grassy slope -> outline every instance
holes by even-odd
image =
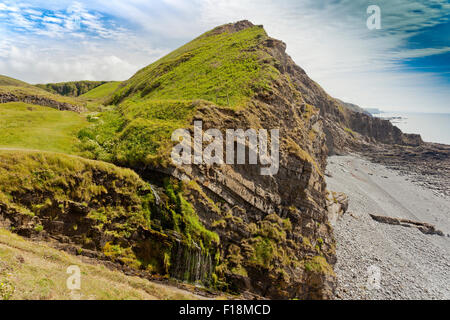
[[[93,89],[78,97],[79,100],[86,103],[86,107],[91,111],[98,111],[102,110],[104,104],[110,100],[112,95],[122,82],[108,82]]]
[[[104,99],[110,96],[118,87],[121,83],[122,82],[114,81],[113,82],[109,82],[96,87],[95,88],[90,90],[80,96],[86,99]]]
[[[114,97],[113,101],[122,101],[127,98],[132,103],[144,102],[148,100],[173,99],[187,100],[200,99],[216,102],[221,105],[227,106],[228,102],[225,96],[228,92],[230,106],[242,105],[250,99],[255,91],[267,86],[271,75],[276,75],[277,71],[269,64],[262,64],[260,60],[267,58],[257,49],[262,40],[266,39],[267,35],[262,27],[257,26],[234,33],[223,32],[219,34],[209,32],[192,41],[138,72],[119,89]]]
[[[230,108],[244,107],[257,92],[270,89],[270,83],[279,73],[275,67],[276,62],[262,50],[262,42],[268,37],[263,28],[257,26],[234,33],[210,31],[138,72],[129,80],[121,84],[109,102],[120,106],[99,115],[100,121],[80,133],[80,139],[85,143],[85,156],[123,164],[156,163],[160,164],[166,156],[171,144],[170,137],[174,129],[188,127],[197,108],[211,103]]]
[[[52,108],[13,102],[13,103],[0,104],[0,148],[20,148],[59,152],[69,153],[73,153],[78,141],[76,137],[78,131],[89,124],[83,115],[68,111],[59,111]]]
[[[18,86],[23,87],[32,86],[22,81],[5,76],[1,75],[0,76],[0,86]]]
[[[0,299],[29,300],[56,299],[60,300],[71,299],[70,292],[67,288],[66,281],[69,275],[65,272],[69,266],[76,265],[80,267],[81,273],[81,299],[99,299],[104,300],[137,299],[199,299],[195,295],[177,288],[163,285],[135,277],[127,276],[120,272],[112,271],[101,265],[88,264],[79,258],[49,247],[42,243],[30,242],[4,229],[0,229]]]

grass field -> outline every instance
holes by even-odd
[[[68,153],[73,153],[75,148],[78,143],[77,132],[88,124],[84,116],[70,111],[59,111],[52,108],[13,102],[13,103],[0,104],[0,148],[19,148]]]
[[[178,288],[152,282],[136,277],[127,276],[120,272],[110,270],[99,264],[90,264],[83,262],[80,258],[52,248],[42,243],[31,242],[0,227],[0,300],[41,300],[45,299],[62,300],[72,299],[71,292],[67,289],[66,282],[68,277],[67,268],[72,265],[79,266],[81,273],[81,288],[78,293],[82,299],[119,300],[133,299],[146,300],[163,299],[175,299],[179,300],[190,299],[198,299],[199,297]]]

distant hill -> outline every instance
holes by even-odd
[[[383,112],[377,108],[365,108],[364,110],[371,114],[379,114]]]
[[[112,82],[107,82],[101,85],[96,87],[81,95],[80,94],[80,98],[86,99],[90,101],[102,101],[111,97],[112,95],[119,86],[122,83],[118,81],[110,81]]]
[[[366,110],[362,108],[357,105],[350,103],[348,103],[336,98],[337,101],[343,106],[348,109],[352,111],[361,113],[366,114],[370,116],[372,114]]]
[[[0,86],[15,86],[22,87],[31,86],[31,85],[25,82],[15,79],[2,75],[0,75]]]
[[[37,84],[36,86],[49,92],[60,95],[67,96],[77,97],[86,93],[95,88],[107,83],[107,81],[73,81],[71,82],[52,83],[46,84]]]

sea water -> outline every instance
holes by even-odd
[[[384,118],[390,118],[391,122],[405,133],[413,133],[420,134],[423,140],[427,142],[435,142],[450,145],[450,113],[434,113],[390,112],[383,112],[373,116]]]

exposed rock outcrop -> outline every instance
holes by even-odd
[[[280,128],[280,168],[277,174],[272,176],[261,176],[259,165],[229,165],[213,166],[193,165],[169,169],[171,175],[186,181],[195,180],[208,197],[220,204],[218,212],[211,211],[202,204],[198,195],[191,199],[200,218],[207,228],[215,231],[220,236],[223,253],[221,263],[226,280],[234,290],[252,292],[261,296],[277,299],[293,298],[310,299],[323,299],[331,297],[335,286],[335,280],[332,266],[335,261],[335,244],[326,209],[324,173],[327,153],[322,121],[316,109],[304,101],[297,88],[297,67],[285,52],[286,46],[282,41],[263,36],[255,49],[259,55],[271,57],[280,74],[268,91],[261,91],[245,109],[236,111],[215,106],[209,106],[199,109],[193,119],[203,121],[204,130],[211,128],[225,129],[230,128]],[[221,27],[211,32],[238,32],[244,28],[254,28],[248,21]],[[260,64],[269,63],[270,59],[266,58]]]
[[[78,113],[85,112],[86,108],[82,106],[73,105],[68,103],[64,102],[57,101],[47,97],[35,95],[29,95],[19,96],[12,93],[0,93],[0,103],[17,102],[21,102],[43,106],[50,107],[59,110],[66,111],[73,111]]]
[[[282,67],[289,75],[295,87],[300,92],[305,103],[312,105],[320,109],[320,114],[324,122],[324,128],[327,138],[327,146],[330,154],[345,152],[352,150],[359,150],[364,147],[366,143],[379,143],[417,146],[423,143],[420,135],[414,134],[404,134],[388,120],[381,119],[367,114],[363,112],[354,111],[350,108],[343,106],[342,101],[335,99],[327,94],[317,83],[310,79],[304,70],[295,64],[295,63],[288,55],[280,56],[276,57],[282,61]],[[285,44],[279,44],[282,48]]]
[[[444,236],[444,234],[442,231],[438,230],[432,225],[428,223],[426,223],[414,221],[407,219],[396,218],[384,216],[381,216],[370,214],[371,218],[376,221],[382,223],[394,225],[400,225],[400,226],[416,228],[420,231],[425,234]]]
[[[330,224],[334,227],[339,218],[345,213],[346,213],[348,208],[349,202],[349,198],[345,193],[339,192],[328,192],[327,197],[327,203],[328,217]]]

